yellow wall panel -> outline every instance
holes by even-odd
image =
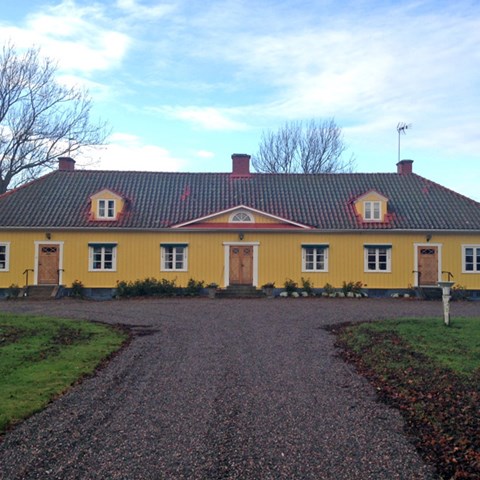
[[[225,266],[225,242],[239,242],[238,232],[192,232],[175,230],[170,232],[52,231],[50,240],[46,239],[46,231],[2,232],[0,242],[10,242],[10,267],[8,272],[0,271],[0,287],[5,288],[13,283],[25,285],[25,269],[37,269],[35,257],[35,242],[63,242],[63,284],[69,286],[75,280],[81,280],[86,287],[115,287],[117,281],[142,279],[148,277],[176,279],[177,285],[184,286],[190,278],[224,286]],[[244,231],[243,244],[258,243],[258,285],[273,281],[280,288],[288,277],[299,283],[302,277],[310,279],[318,289],[328,282],[339,289],[344,281],[361,281],[369,288],[407,288],[415,283],[415,244],[438,245],[441,250],[441,270],[451,272],[456,283],[471,289],[480,289],[480,273],[462,273],[462,244],[480,245],[480,235],[433,234],[428,243],[425,233],[412,234],[378,233],[309,233],[304,231],[288,232],[268,232]],[[117,267],[115,272],[92,272],[88,271],[89,259],[89,242],[117,242]],[[163,272],[160,268],[160,243],[188,243],[188,272]],[[391,244],[392,273],[369,273],[364,271],[364,244]],[[329,244],[329,272],[302,272],[302,244]],[[30,272],[29,283],[33,285],[34,273]]]

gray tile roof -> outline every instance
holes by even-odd
[[[56,171],[0,197],[0,227],[77,228],[110,228],[155,229],[167,227],[199,218],[242,204],[289,220],[323,230],[369,230],[373,229],[430,230],[463,230],[480,232],[480,204],[415,174],[380,173],[362,174],[253,174],[247,178],[233,178],[230,173],[177,173],[74,170],[76,171]],[[99,222],[90,220],[90,196],[106,187],[127,197],[127,209],[119,220],[114,222]],[[386,223],[362,223],[355,213],[353,200],[370,190],[375,190],[388,198],[389,217]]]

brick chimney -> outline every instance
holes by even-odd
[[[405,159],[406,160],[402,160],[397,163],[397,173],[400,174],[411,174],[413,171],[412,163],[413,165],[413,160],[409,160]]]
[[[232,161],[232,172],[231,176],[237,178],[242,178],[242,177],[246,178],[251,176],[250,169],[250,160],[251,156],[247,154],[235,154],[235,153],[231,155]]]
[[[73,171],[75,168],[75,160],[69,157],[59,157],[58,160],[59,160],[59,164],[58,169],[61,171]]]

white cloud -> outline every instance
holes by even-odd
[[[101,164],[101,169],[108,170],[158,171],[177,171],[181,170],[185,163],[183,160],[176,158],[166,149],[157,145],[148,144],[144,144],[139,137],[126,133],[113,133],[108,140],[109,144],[97,149],[91,148],[83,150],[82,154],[77,158],[79,165],[85,165],[97,167]]]
[[[58,5],[45,8],[44,10],[32,13],[26,17],[24,25],[18,26],[5,25],[0,34],[0,38],[4,42],[10,39],[20,48],[28,48],[34,45],[40,47],[42,53],[58,61],[59,69],[65,72],[79,72],[88,73],[101,70],[108,70],[119,66],[126,54],[131,42],[129,36],[111,27],[112,23],[105,16],[105,8],[98,4],[81,7],[71,0],[65,0]]]
[[[195,156],[196,156],[203,159],[210,159],[215,157],[215,153],[210,151],[202,150],[198,150],[200,151],[195,152]]]
[[[185,107],[179,106],[162,106],[150,109],[174,118],[189,122],[198,127],[208,130],[236,130],[234,131],[244,130],[248,128],[247,124],[243,122],[232,119],[240,113],[240,109],[236,109],[208,107],[189,106]]]
[[[428,116],[456,90],[474,91],[474,84],[464,80],[478,63],[480,47],[480,26],[477,17],[471,15],[464,5],[446,6],[440,9],[429,7],[428,2],[412,3],[389,8],[367,3],[362,10],[363,17],[359,20],[358,11],[322,15],[319,10],[298,22],[298,11],[284,12],[281,6],[268,12],[255,12],[262,21],[262,26],[255,24],[255,29],[239,24],[238,2],[234,2],[232,11],[236,15],[229,15],[230,8],[208,10],[200,21],[204,30],[196,31],[197,41],[191,44],[193,57],[205,60],[220,58],[232,64],[239,90],[242,91],[242,83],[258,84],[268,89],[271,101],[267,110],[259,109],[259,113],[270,117],[298,118],[322,115],[347,116],[361,121],[395,110],[408,110],[413,113],[425,112]],[[326,20],[311,27],[313,18]],[[279,12],[286,16],[279,19]],[[213,19],[207,18],[213,11]]]
[[[161,3],[155,6],[142,4],[136,0],[117,0],[116,6],[125,13],[132,17],[149,21],[157,20],[166,16],[176,10],[177,6],[173,3]]]

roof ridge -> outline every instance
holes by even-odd
[[[81,173],[115,173],[124,174],[131,173],[138,174],[142,173],[147,174],[155,174],[182,175],[186,174],[191,175],[231,175],[232,172],[211,172],[175,171],[163,171],[141,170],[110,170],[102,169],[98,170],[88,169],[77,169],[73,171],[58,171],[62,173],[72,174]],[[360,176],[383,175],[399,175],[395,172],[320,172],[316,173],[292,172],[277,172],[273,173],[269,172],[251,172],[251,175],[260,176],[281,176],[285,177],[288,176],[295,177],[328,176]]]

